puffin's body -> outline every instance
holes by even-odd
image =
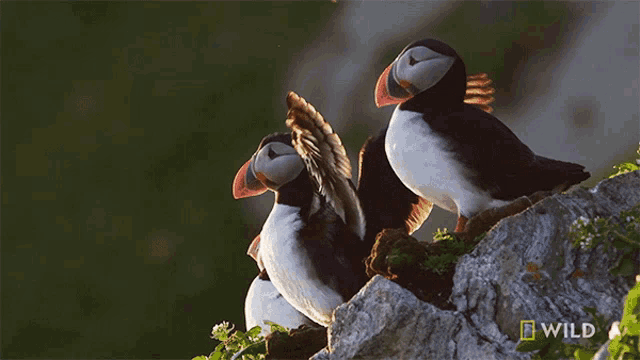
[[[312,321],[289,304],[276,288],[270,280],[265,270],[258,252],[260,238],[258,235],[251,245],[248,253],[255,259],[261,272],[252,282],[247,293],[245,301],[245,318],[247,331],[255,326],[261,326],[263,336],[269,333],[269,326],[264,321],[269,321],[290,329],[295,329],[302,325],[315,325]]]
[[[432,210],[433,203],[405,186],[396,174],[390,163],[385,150],[389,127],[389,125],[380,131],[375,137],[370,137],[361,148],[359,156],[359,167],[358,192],[362,206],[366,215],[367,234],[364,239],[372,248],[377,234],[384,229],[392,229],[403,228],[410,235],[421,226]],[[492,95],[495,91],[487,74],[481,73],[472,75],[466,77],[466,90],[464,96],[464,103],[488,113],[492,112],[493,108],[489,105],[495,100]]]
[[[353,254],[348,252],[364,247],[362,240],[350,233],[342,221],[326,202],[319,201],[321,206],[314,215],[308,216],[312,201],[311,196],[306,203],[295,204],[287,203],[291,198],[286,199],[288,195],[297,196],[298,194],[286,193],[287,188],[278,192],[278,198],[261,232],[263,246],[262,259],[274,284],[285,296],[288,302],[319,324],[326,326],[330,323],[332,313],[335,308],[349,299],[363,286],[367,279],[361,262],[353,258]],[[367,256],[363,248],[359,260]]]
[[[273,134],[264,138],[254,156],[239,171],[234,182],[234,197],[238,198],[260,194],[268,188],[276,192],[275,204],[260,233],[260,258],[274,286],[293,307],[320,325],[326,326],[330,323],[333,310],[354,295],[365,283],[367,278],[362,260],[368,251],[362,239],[364,235],[364,216],[357,200],[354,188],[350,198],[335,198],[335,193],[341,193],[341,185],[327,183],[323,189],[318,189],[304,163],[293,147],[291,134]]]
[[[590,177],[581,165],[551,159],[536,155],[507,127],[499,120],[486,112],[464,103],[466,85],[464,64],[455,51],[447,45],[436,40],[427,39],[410,44],[382,74],[376,86],[376,104],[380,106],[399,103],[391,117],[385,143],[385,151],[391,166],[401,181],[416,194],[459,216],[456,231],[463,231],[467,219],[485,210],[505,205],[522,196],[528,196],[539,191],[554,191],[563,190]]]

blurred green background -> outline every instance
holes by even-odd
[[[337,43],[337,53],[356,47],[382,47],[366,77],[353,79],[363,95],[353,96],[353,111],[378,111],[374,125],[368,125],[366,116],[335,120],[353,159],[363,141],[386,121],[392,109],[376,110],[371,93],[378,74],[411,39],[398,30],[401,24],[370,28],[371,41],[345,47],[349,25],[363,19],[352,3],[224,2],[63,2],[1,2],[2,221],[0,358],[100,358],[175,359],[210,353],[216,343],[209,338],[211,327],[225,319],[244,331],[243,303],[245,293],[258,268],[245,253],[249,242],[259,231],[273,199],[234,201],[231,195],[231,183],[237,169],[251,156],[264,134],[284,130],[286,89],[298,90],[322,112],[332,113],[332,95],[313,84],[320,80],[338,88],[324,73],[307,73],[312,80],[289,80],[300,71],[305,53],[321,41]],[[420,39],[424,33],[453,43],[467,61],[470,72],[487,71],[496,81],[498,108],[523,99],[528,94],[517,74],[528,71],[529,60],[562,58],[562,45],[580,30],[580,18],[597,15],[599,9],[567,3],[509,3],[494,7],[484,1],[448,5],[435,21],[424,21],[414,30]],[[633,157],[633,146],[611,157],[612,161]],[[412,18],[433,17],[433,11],[422,7]],[[315,57],[334,69],[342,65],[328,57]],[[577,128],[594,128],[594,123],[577,124]],[[456,221],[451,214],[442,215],[449,224]],[[637,83],[631,95],[637,99]]]

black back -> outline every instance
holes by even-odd
[[[468,172],[466,176],[481,189],[488,191],[493,198],[503,200],[512,200],[521,196],[530,195],[537,191],[549,191],[562,184],[572,185],[589,178],[590,174],[584,171],[584,166],[577,164],[555,160],[536,155],[505,125],[495,117],[471,105],[461,103],[455,106],[449,105],[445,107],[423,99],[420,105],[415,97],[406,103],[412,102],[410,108],[420,108],[425,122],[447,143],[449,150]]]

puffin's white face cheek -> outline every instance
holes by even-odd
[[[415,95],[417,93],[429,89],[440,81],[446,74],[455,62],[455,58],[441,54],[422,46],[418,46],[410,49],[400,56],[395,65],[392,72],[395,81],[408,91]]]
[[[259,179],[261,174],[265,177],[267,181],[266,185],[272,189],[276,189],[285,184],[295,179],[301,173],[305,166],[303,160],[297,153],[293,147],[280,143],[273,142],[266,145],[258,152],[254,165],[254,171]]]
[[[304,168],[304,161],[296,154],[294,155],[283,155],[269,161],[266,165],[263,174],[274,184],[276,189],[282,185],[294,180],[301,172]]]

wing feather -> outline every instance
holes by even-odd
[[[363,239],[365,234],[365,219],[363,210],[356,192],[351,180],[351,165],[345,149],[339,137],[316,109],[303,98],[293,92],[289,92],[287,99],[288,110],[286,124],[292,131],[292,144],[305,163],[307,169],[318,191],[333,207],[336,212],[353,232]]]
[[[491,95],[495,93],[495,88],[491,85],[492,81],[485,72],[467,76],[467,84],[464,102],[468,104],[473,105],[490,114],[494,110],[489,104],[493,103],[496,99]]]

